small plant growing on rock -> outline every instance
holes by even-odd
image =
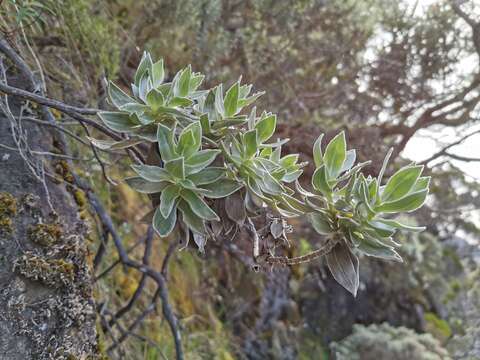
[[[202,252],[209,238],[220,239],[234,236],[240,230],[247,229],[253,237],[253,258],[260,264],[294,264],[324,255],[335,279],[355,296],[359,285],[358,254],[399,261],[403,260],[395,249],[400,245],[392,239],[397,230],[420,231],[424,228],[404,225],[392,219],[391,215],[414,211],[422,206],[427,197],[430,177],[421,176],[423,167],[412,164],[402,168],[383,184],[383,176],[390,153],[386,157],[378,178],[363,175],[362,169],[368,162],[356,164],[356,150],[348,150],[343,131],[334,137],[322,151],[322,135],[315,143],[313,152],[316,169],[311,180],[311,189],[307,190],[298,182],[305,164],[298,162],[299,154],[282,154],[282,147],[288,140],[272,140],[276,127],[276,115],[266,112],[257,115],[256,106],[245,112],[262,93],[250,95],[252,86],[243,84],[238,80],[225,93],[221,84],[211,89],[200,89],[204,75],[192,72],[190,65],[177,73],[170,82],[165,81],[165,73],[162,60],[154,62],[149,54],[145,53],[137,69],[129,95],[112,83],[108,84],[110,101],[118,110],[98,113],[101,119],[108,128],[126,135],[125,140],[113,142],[91,139],[93,144],[104,149],[122,149],[142,143],[148,143],[151,149],[148,163],[131,165],[137,176],[126,179],[127,183],[139,192],[150,194],[155,208],[151,214],[153,227],[162,238],[174,231],[182,231],[188,241],[190,234]],[[273,243],[284,238],[289,228],[285,220],[294,217],[306,217],[318,233],[325,236],[325,241],[321,248],[299,258],[287,258],[275,256],[273,247],[267,245],[266,238],[273,239]],[[263,216],[267,226],[258,227],[255,220]]]

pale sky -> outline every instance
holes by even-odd
[[[449,128],[437,129],[428,129],[418,132],[408,143],[403,153],[404,156],[415,161],[421,161],[426,159],[437,152],[442,147],[442,143],[447,144],[451,143],[465,135],[480,129],[480,125],[465,127],[461,133],[457,130]],[[449,152],[462,156],[480,158],[480,133],[471,137],[459,145],[451,148]],[[452,160],[453,163],[475,179],[480,180],[480,162],[467,162]],[[478,65],[478,59],[475,55],[474,57],[464,59],[459,67],[460,71],[473,68]],[[425,8],[437,1],[435,0],[418,0],[418,4],[416,10],[417,13],[424,11]],[[417,0],[405,0],[410,6],[414,6]]]

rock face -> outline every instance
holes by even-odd
[[[45,186],[34,177],[31,170],[17,151],[0,148],[0,359],[10,360],[41,359],[76,359],[97,358],[95,312],[84,236],[86,228],[79,219],[74,190],[67,191],[68,169],[65,162],[44,157],[45,170],[60,179],[54,182],[48,178],[45,184],[49,194],[47,199]],[[24,120],[21,125],[28,134],[29,147],[36,151],[54,151],[52,134]],[[11,130],[11,121],[0,111],[0,143],[16,149]],[[12,113],[19,110],[19,104],[11,104]]]

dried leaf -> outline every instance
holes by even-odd
[[[359,262],[357,257],[353,254],[345,243],[341,242],[334,247],[331,252],[326,255],[327,264],[335,280],[347,290],[355,297],[359,286]]]

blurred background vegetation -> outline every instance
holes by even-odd
[[[356,300],[334,282],[321,261],[263,274],[253,273],[219,244],[209,244],[204,255],[191,248],[174,253],[169,272],[169,290],[176,313],[180,319],[187,359],[329,359],[336,355],[337,359],[480,359],[479,180],[463,163],[478,164],[480,153],[478,143],[480,88],[480,6],[476,1],[320,0],[4,0],[0,2],[0,31],[45,81],[48,95],[73,105],[107,108],[104,79],[112,79],[127,89],[144,48],[165,61],[170,76],[191,62],[194,70],[205,73],[208,87],[220,81],[231,84],[241,76],[257,90],[267,91],[260,101],[262,107],[280,115],[280,136],[292,139],[288,147],[310,161],[312,143],[319,133],[346,129],[349,142],[359,152],[360,160],[371,159],[375,162],[369,171],[375,174],[388,147],[395,146],[395,160],[389,171],[407,162],[404,150],[415,143],[409,152],[433,174],[432,193],[427,205],[405,221],[428,225],[425,233],[400,237],[406,262],[400,265],[362,258],[361,287]],[[146,229],[138,220],[149,211],[149,201],[123,184],[114,187],[103,180],[100,167],[93,161],[79,161],[77,171],[89,179],[117,223],[127,247],[133,246]],[[159,311],[150,314],[131,336],[113,349],[109,333],[121,334],[123,330],[98,326],[102,353],[112,358],[139,359],[173,358],[174,348],[167,324]],[[139,276],[117,267],[113,275],[96,280],[96,299],[99,306],[121,307],[134,293]],[[294,224],[297,230],[291,239],[293,256],[314,248],[317,239],[300,219]],[[101,234],[80,192],[76,195],[82,217],[89,221],[92,254],[98,246]],[[110,176],[119,179],[129,171],[121,158],[105,157]],[[160,267],[171,239],[156,239],[151,263]],[[121,320],[126,328],[148,299],[141,299],[135,309]],[[89,149],[72,142],[80,159]],[[117,259],[114,250],[109,248],[110,264]],[[72,131],[83,137],[82,128],[72,125]],[[68,122],[59,115],[57,120]]]

